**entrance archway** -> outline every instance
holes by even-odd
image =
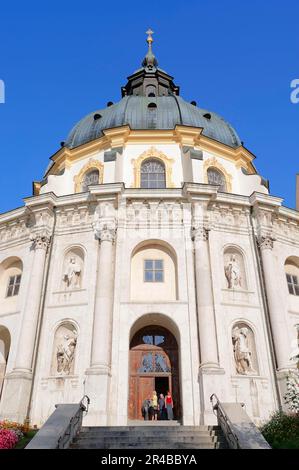
[[[143,419],[142,414],[142,403],[155,390],[159,396],[160,393],[166,394],[169,389],[172,394],[174,403],[174,419],[181,419],[181,411],[179,373],[179,355],[178,344],[174,335],[167,329],[161,326],[155,325],[151,325],[139,329],[134,335],[130,343],[129,362],[130,371],[129,382],[128,416],[130,420]]]

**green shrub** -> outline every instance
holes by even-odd
[[[299,448],[299,414],[287,414],[278,410],[271,418],[267,423],[262,426],[261,431],[263,435],[272,448],[288,449],[287,448],[295,449]]]

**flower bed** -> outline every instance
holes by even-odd
[[[11,449],[16,447],[19,448],[23,448],[22,442],[27,444],[34,434],[35,434],[36,430],[32,430],[26,425],[15,422],[5,420],[0,422],[0,449]]]

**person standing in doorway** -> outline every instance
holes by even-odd
[[[167,393],[167,395],[165,401],[166,408],[167,414],[167,419],[169,420],[173,420],[173,401],[172,396],[169,390]]]
[[[152,399],[153,407],[153,419],[156,420],[158,419],[158,401],[157,392],[155,391],[153,391]]]
[[[159,397],[158,404],[159,416],[159,420],[164,420],[165,414],[165,399],[163,394],[160,394]]]

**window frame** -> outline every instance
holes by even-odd
[[[228,191],[227,186],[227,181],[225,176],[223,172],[219,169],[213,166],[209,166],[207,169],[207,178],[208,184],[219,186],[219,191],[222,192],[226,192]],[[209,173],[210,173],[213,172],[223,178],[223,182],[220,184],[214,182],[210,182],[209,179]]]
[[[292,274],[286,272],[286,278],[288,289],[290,295],[299,296],[299,287],[298,276],[293,274]]]
[[[165,163],[156,157],[152,157],[147,159],[143,161],[140,167],[140,189],[164,189],[167,187],[166,176],[166,168]],[[163,172],[144,172],[143,169],[145,165],[152,162],[159,164],[162,169],[163,167]],[[143,174],[147,177],[145,182],[143,179]],[[158,183],[164,183],[160,186]],[[162,176],[159,178],[160,174]],[[146,185],[143,184],[146,183]]]
[[[18,295],[20,290],[22,274],[15,274],[10,276],[9,276],[7,285],[6,294],[6,298],[10,298]],[[10,281],[13,280],[12,282]]]
[[[143,262],[143,279],[144,283],[164,283],[165,275],[164,264],[164,260],[162,259],[144,259]],[[152,280],[150,279],[146,279],[146,273],[151,271],[152,275]],[[162,278],[161,280],[157,280],[156,275],[158,273],[162,273]],[[152,263],[152,268],[146,268],[146,263],[148,262]],[[156,263],[158,262],[162,263],[162,268],[156,268]]]
[[[81,192],[87,192],[90,185],[95,184],[100,184],[100,172],[98,168],[90,168],[90,169],[86,171],[83,175],[81,182]],[[88,182],[90,183],[86,184],[86,180],[91,174],[96,173],[97,171],[98,180],[97,178],[97,183],[93,182]]]

